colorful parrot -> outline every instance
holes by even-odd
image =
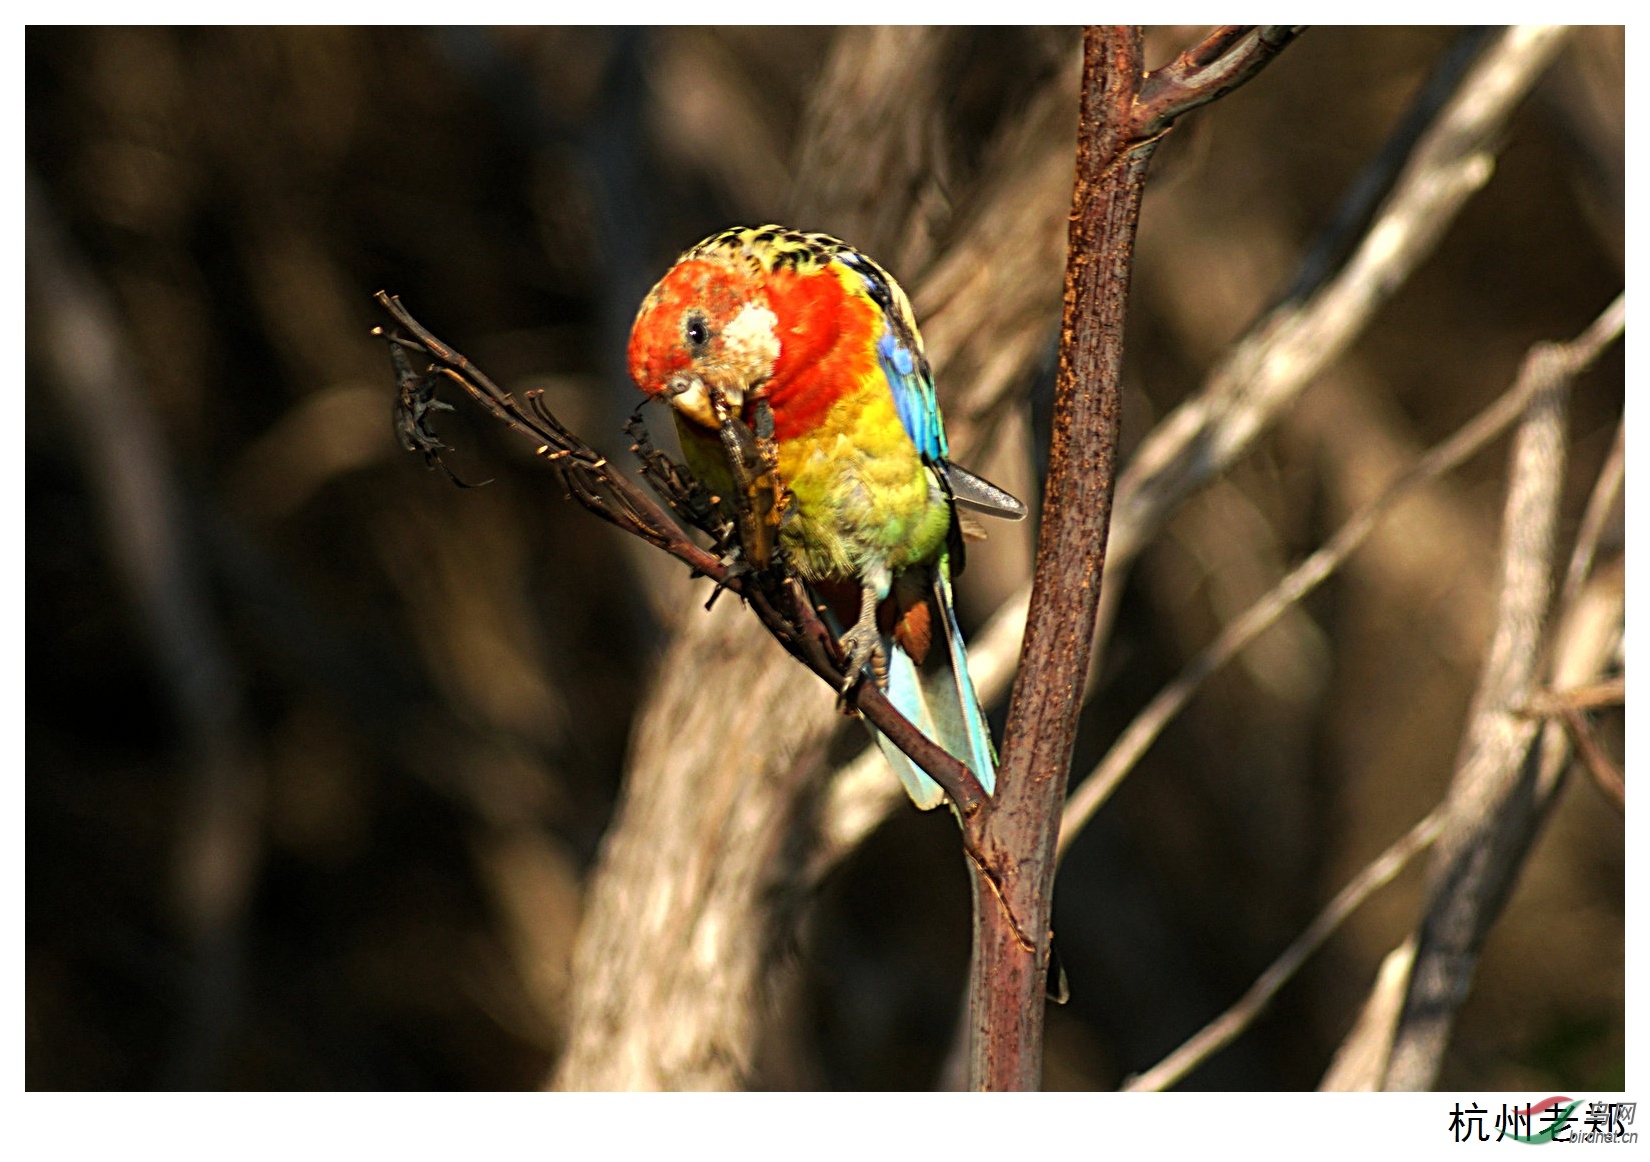
[[[768,401],[784,496],[776,539],[785,559],[830,609],[849,663],[843,694],[868,670],[907,719],[972,770],[988,794],[994,789],[995,751],[969,675],[953,605],[951,579],[963,566],[963,524],[957,505],[1019,520],[1026,508],[1006,492],[951,463],[931,373],[907,296],[874,261],[835,238],[770,225],[726,230],[689,249],[644,299],[633,328],[628,353],[631,375],[648,396],[665,398],[672,407],[688,469],[714,494],[729,498],[735,486],[717,412],[735,411],[749,425],[757,399]],[[888,740],[872,731],[915,804],[926,811],[943,801],[944,791]]]

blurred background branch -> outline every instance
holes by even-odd
[[[1618,297],[1586,334],[1564,349],[1561,361],[1546,358],[1547,347],[1532,353],[1515,383],[1484,412],[1422,459],[1344,527],[1320,550],[1236,621],[1143,711],[1067,807],[1061,845],[1082,826],[1120,781],[1170,716],[1182,706],[1201,681],[1272,623],[1287,604],[1297,600],[1335,568],[1363,541],[1380,515],[1412,487],[1453,468],[1553,390],[1555,378],[1566,382],[1594,361],[1605,346],[1619,336],[1625,323],[1624,299]],[[1123,1087],[1132,1090],[1157,1090],[1171,1085],[1242,1032],[1300,965],[1368,895],[1391,880],[1409,859],[1432,844],[1449,820],[1448,803],[1436,807],[1349,883],[1236,1004],[1160,1063]],[[1615,477],[1611,455],[1589,502],[1588,516],[1600,509]],[[1589,560],[1598,522],[1584,521],[1574,560]]]
[[[241,706],[241,680],[210,604],[189,509],[114,309],[56,220],[37,179],[27,179],[28,290],[40,348],[101,510],[104,531],[145,629],[181,730],[184,785],[174,789],[178,830],[168,903],[182,926],[188,962],[179,982],[180,1033],[160,1080],[168,1086],[193,1090],[211,1083],[235,1023],[243,986],[244,922],[261,849],[262,777]],[[102,708],[90,704],[81,712],[95,716]]]
[[[1483,940],[1499,915],[1556,785],[1556,771],[1542,778],[1542,762],[1546,757],[1541,722],[1518,713],[1537,680],[1545,636],[1567,440],[1568,384],[1625,325],[1625,301],[1619,298],[1580,339],[1567,346],[1539,346],[1527,359],[1524,376],[1539,384],[1513,446],[1505,513],[1497,629],[1488,654],[1433,857],[1427,911],[1418,932],[1407,995],[1391,1043],[1383,1089],[1410,1090],[1430,1088],[1436,1079],[1455,1014],[1470,989]]]
[[[1066,803],[1058,848],[1062,854],[1166,726],[1167,722],[1185,706],[1206,679],[1277,622],[1280,616],[1336,570],[1369,536],[1379,519],[1410,491],[1455,468],[1517,420],[1535,394],[1546,386],[1547,377],[1526,372],[1484,411],[1394,479],[1378,497],[1358,512],[1324,545],[1239,616],[1136,716],[1096,768]],[[1618,299],[1602,318],[1614,328],[1576,341],[1570,375],[1588,366],[1622,326],[1623,300]]]
[[[1324,1089],[1425,1089],[1435,1080],[1456,1013],[1471,987],[1484,939],[1503,908],[1568,766],[1569,750],[1564,735],[1524,712],[1544,656],[1551,659],[1551,680],[1569,686],[1592,680],[1615,661],[1622,642],[1621,606],[1608,598],[1580,631],[1574,618],[1581,590],[1567,584],[1550,643],[1547,629],[1558,491],[1563,472],[1567,394],[1572,381],[1625,327],[1625,299],[1618,296],[1583,334],[1568,344],[1540,344],[1528,354],[1519,377],[1531,397],[1512,449],[1505,509],[1497,625],[1461,744],[1456,772],[1441,810],[1427,905],[1418,929],[1391,955],[1364,1010],[1380,1018],[1360,1023],[1339,1052]],[[1596,525],[1585,525],[1572,553],[1568,576],[1583,575],[1595,549]],[[1611,473],[1608,460],[1601,478],[1607,490]],[[1606,574],[1604,595],[1618,588]]]

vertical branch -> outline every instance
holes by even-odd
[[[998,796],[984,822],[979,845],[1002,879],[993,883],[981,867],[975,867],[976,941],[969,991],[974,1029],[969,1081],[974,1089],[1034,1089],[1040,1082],[1055,826],[1065,786],[1094,624],[1114,484],[1124,312],[1136,225],[1152,144],[1129,139],[1130,114],[1142,79],[1142,37],[1138,28],[1086,29],[1076,174],[1063,305],[1061,351],[1046,491],[1027,630],[1009,713]]]
[[[1145,75],[1140,28],[1116,26],[1085,29],[1074,194],[1069,228],[1059,364],[1044,502],[1026,631],[1010,705],[997,798],[965,824],[973,873],[976,936],[970,981],[970,1085],[976,1089],[1032,1089],[1040,1082],[1055,840],[1093,640],[1116,476],[1123,327],[1136,228],[1151,153],[1179,115],[1224,95],[1254,75],[1297,35],[1298,29],[1278,26],[1224,27],[1164,68]]]

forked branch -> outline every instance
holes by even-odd
[[[1147,74],[1141,83],[1133,115],[1133,136],[1144,141],[1167,129],[1178,116],[1221,97],[1251,79],[1303,30],[1300,26],[1221,26],[1196,46],[1185,51],[1170,64]]]

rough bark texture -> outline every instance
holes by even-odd
[[[1051,447],[1030,614],[1006,732],[997,798],[980,840],[985,865],[1002,870],[999,883],[977,862],[974,869],[976,940],[969,995],[974,1032],[969,1085],[975,1089],[1037,1089],[1040,1083],[1054,846],[1095,619],[1115,475],[1114,465],[1121,406],[1118,377],[1132,244],[1151,146],[1129,147],[1130,110],[1141,78],[1141,37],[1138,29],[1087,30],[1078,152]]]

